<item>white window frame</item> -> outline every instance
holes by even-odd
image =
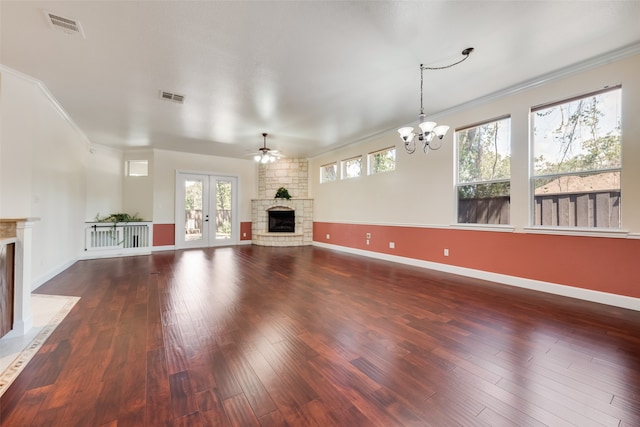
[[[619,84],[606,87],[602,89],[576,96],[536,106],[530,109],[530,174],[529,189],[530,193],[528,199],[530,204],[529,215],[529,220],[530,228],[580,230],[594,231],[605,230],[620,230],[622,226],[622,208],[618,207],[618,227],[604,227],[596,225],[586,225],[582,224],[578,225],[578,222],[584,222],[584,218],[580,221],[576,218],[576,225],[558,224],[536,224],[536,201],[535,186],[536,180],[543,179],[547,179],[551,180],[577,176],[596,175],[602,173],[617,173],[620,180],[622,173],[622,134],[620,134],[620,167],[608,168],[581,170],[548,174],[536,174],[535,167],[536,146],[535,141],[535,115],[539,111],[580,100],[590,98],[605,93],[615,91],[620,91],[619,119],[622,120],[622,85]],[[620,186],[619,193],[618,205],[622,204],[622,190]]]
[[[371,152],[367,155],[367,169],[368,175],[373,175],[382,173],[386,173],[395,171],[396,166],[397,162],[397,151],[395,146],[390,146],[392,147],[387,147],[382,149]],[[387,152],[390,152],[393,151],[393,168],[388,170],[376,171],[373,169],[374,161],[374,156]]]
[[[503,221],[497,223],[491,222],[460,222],[460,201],[459,192],[461,187],[497,184],[502,183],[508,183],[509,187],[509,198],[511,187],[511,162],[509,162],[509,177],[486,179],[478,179],[471,181],[460,182],[460,157],[459,153],[460,147],[460,133],[471,129],[478,128],[507,120],[508,122],[509,150],[508,155],[511,160],[512,137],[511,130],[512,125],[510,113],[498,117],[492,118],[487,120],[462,127],[455,130],[455,146],[454,150],[455,154],[455,200],[456,207],[455,211],[456,217],[456,223],[462,225],[472,225],[476,224],[484,226],[505,225],[509,225],[511,221],[510,217]]]
[[[125,176],[130,177],[144,177],[148,176],[148,160],[125,160]]]
[[[319,179],[321,184],[333,182],[337,181],[338,177],[337,162],[334,161],[320,166],[320,175]],[[328,166],[333,166],[334,170],[334,179],[330,180],[326,180],[325,177],[325,173],[324,175],[325,168],[330,167]]]
[[[351,179],[356,178],[362,176],[362,155],[358,155],[341,161],[341,179]],[[350,162],[354,161],[358,161],[359,166],[357,175],[349,176],[347,172]]]

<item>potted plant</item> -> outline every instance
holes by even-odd
[[[109,231],[110,237],[114,240],[114,244],[121,244],[122,242],[115,241],[117,236],[116,229],[119,223],[140,222],[144,221],[137,213],[133,215],[126,213],[114,213],[107,215],[109,216],[101,217],[98,212],[95,218],[95,222],[100,223],[113,223],[113,228]],[[91,227],[95,230],[99,227],[95,224]],[[135,238],[137,239],[137,235]]]
[[[275,195],[275,198],[280,198],[289,200],[291,197],[287,189],[283,187],[280,187],[277,191]]]

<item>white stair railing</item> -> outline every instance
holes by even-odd
[[[152,223],[148,222],[122,223],[110,223],[90,222],[85,224],[85,254],[84,258],[96,258],[106,256],[118,256],[147,254],[151,252],[152,238]]]

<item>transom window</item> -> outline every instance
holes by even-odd
[[[458,223],[501,224],[510,224],[510,191],[511,125],[510,117],[503,117],[491,121],[456,130],[458,169],[457,167]]]
[[[320,167],[320,182],[323,183],[336,181],[337,177],[337,162],[332,162],[334,163],[327,164]]]
[[[379,173],[392,171],[395,170],[396,156],[396,151],[395,147],[391,147],[385,149],[370,153],[369,152],[368,159],[368,172],[370,175]]]
[[[534,203],[533,224],[541,226],[620,228],[620,187],[621,165],[621,87],[617,86],[575,98],[533,108],[531,114],[533,137],[533,165],[532,182]]]
[[[343,179],[353,178],[361,176],[362,172],[362,156],[359,156],[344,160],[341,163],[342,168],[341,175]]]
[[[126,176],[135,177],[148,176],[148,160],[127,160],[125,163],[125,172]]]

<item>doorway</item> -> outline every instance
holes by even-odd
[[[193,174],[178,172],[176,182],[176,248],[203,247],[237,244],[238,238],[239,224],[237,220],[237,177],[201,174]]]

